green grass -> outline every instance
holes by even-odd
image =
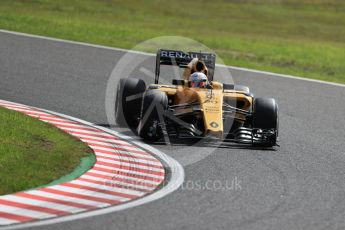
[[[217,0],[213,1],[197,0],[191,1],[177,0],[173,1],[153,0],[129,1],[93,0],[0,0],[0,28],[93,43],[125,48],[131,48],[138,43],[157,36],[174,35],[190,37],[204,44],[217,52],[226,64],[263,70],[296,75],[330,81],[345,83],[345,2],[341,0],[231,0]]]
[[[73,171],[79,164],[82,157],[94,155],[85,144],[60,130],[50,125],[20,113],[2,108],[0,106],[0,194],[7,194],[32,188],[47,184]]]

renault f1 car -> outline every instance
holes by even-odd
[[[144,139],[156,140],[164,138],[165,136],[181,138],[207,138],[211,137],[225,141],[264,146],[277,146],[278,130],[278,106],[274,98],[255,98],[247,86],[222,83],[214,80],[216,57],[214,53],[187,52],[168,50],[158,50],[156,58],[156,67],[154,84],[147,85],[143,80],[134,78],[120,79],[117,89],[115,111],[116,122],[121,126],[128,126]],[[208,68],[208,84],[203,88],[192,87],[189,80],[172,79],[172,85],[160,84],[159,79],[161,65],[173,65],[182,68],[187,68],[190,61],[195,58],[202,60]]]

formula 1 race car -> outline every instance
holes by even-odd
[[[271,147],[277,145],[278,131],[278,106],[274,98],[255,98],[247,86],[222,83],[213,80],[215,68],[216,57],[214,53],[187,52],[168,50],[158,50],[156,60],[155,83],[147,86],[143,80],[134,78],[120,79],[117,90],[115,110],[116,122],[121,126],[128,126],[144,139],[156,140],[164,138],[165,136],[181,138],[206,138],[211,137],[225,141]],[[186,69],[195,58],[202,61],[207,66],[207,84],[203,87],[193,87],[188,79],[172,79],[172,85],[159,84],[160,65],[171,65]]]

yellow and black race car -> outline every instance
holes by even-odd
[[[211,53],[186,52],[169,50],[158,50],[156,60],[155,83],[147,86],[143,80],[134,78],[120,79],[118,86],[116,97],[115,114],[118,125],[131,127],[141,137],[145,139],[157,140],[167,136],[181,138],[206,138],[211,137],[225,141],[264,146],[277,146],[278,130],[278,106],[274,98],[255,98],[246,86],[237,85],[218,82],[213,79],[215,69],[216,55]],[[202,87],[193,87],[189,79],[173,79],[171,85],[159,84],[160,65],[175,65],[189,70],[189,74],[195,71],[192,65],[195,59],[204,63],[208,79]]]

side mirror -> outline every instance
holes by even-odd
[[[230,84],[224,83],[223,86],[223,90],[234,90],[235,86],[234,84]]]
[[[177,85],[184,86],[186,83],[186,81],[184,80],[177,79],[173,79],[172,82],[173,85]]]

